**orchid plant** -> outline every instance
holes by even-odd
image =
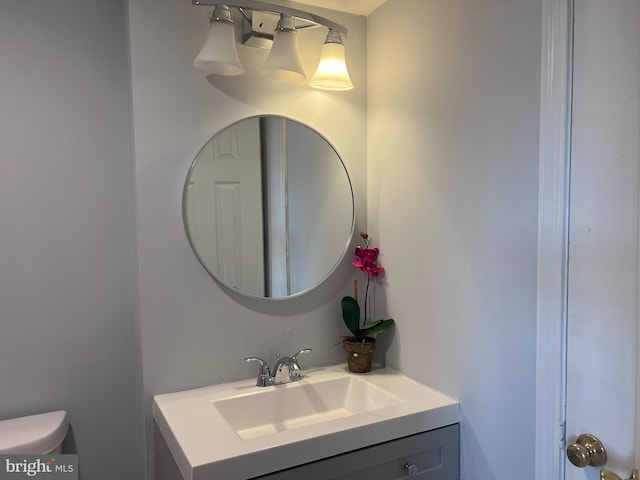
[[[394,323],[394,319],[386,319],[369,322],[367,313],[369,300],[369,289],[373,279],[381,276],[385,272],[384,268],[377,263],[380,252],[378,248],[373,248],[369,246],[369,235],[363,231],[360,235],[364,241],[366,247],[357,246],[355,250],[355,257],[351,264],[367,274],[367,279],[364,302],[364,316],[361,327],[360,312],[360,308],[357,297],[357,281],[355,282],[354,291],[354,296],[346,296],[342,299],[341,304],[343,320],[348,329],[353,335],[350,339],[364,342],[366,337],[379,333],[391,327]]]

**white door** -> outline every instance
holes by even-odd
[[[226,285],[251,295],[264,296],[264,258],[263,235],[262,182],[261,170],[259,120],[255,118],[237,123],[217,134],[198,155],[198,162],[192,174],[187,200],[188,217],[195,220],[190,222],[190,235],[200,258],[214,276]]]
[[[637,356],[638,332],[638,251],[640,140],[640,0],[575,0],[575,8],[569,226],[566,442],[571,446],[582,433],[593,434],[601,440],[609,456],[605,466],[578,468],[566,459],[565,476],[566,480],[599,479],[602,468],[615,472],[622,479],[630,478],[632,469],[640,466],[636,405],[638,382]]]

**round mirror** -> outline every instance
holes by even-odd
[[[185,228],[191,247],[206,270],[221,284],[252,297],[280,299],[297,295],[316,287],[334,270],[345,254],[353,233],[355,214],[354,196],[350,179],[343,162],[331,144],[316,131],[298,122],[279,116],[259,116],[240,120],[216,134],[204,145],[193,162],[187,176],[183,196],[183,213]]]

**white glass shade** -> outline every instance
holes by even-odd
[[[239,58],[236,46],[234,27],[233,24],[226,21],[218,21],[212,17],[210,24],[208,34],[202,49],[193,62],[194,67],[203,72],[226,76],[231,76],[243,74],[245,70]]]
[[[350,79],[345,62],[345,49],[343,43],[325,43],[322,48],[321,59],[317,69],[309,84],[313,87],[326,90],[349,90],[354,88],[353,84]]]
[[[297,35],[296,30],[282,30],[278,29],[275,33],[272,47],[268,57],[260,73],[264,76],[271,79],[285,81],[301,81],[307,78],[303,68],[299,57]]]

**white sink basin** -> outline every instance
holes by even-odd
[[[456,400],[419,383],[392,369],[379,369],[367,374],[352,374],[342,365],[304,370],[302,381],[279,386],[255,387],[255,379],[154,396],[153,413],[154,419],[181,473],[185,480],[202,480],[214,478],[250,478],[402,437],[438,428],[459,422],[459,406]]]
[[[297,382],[281,386],[256,389],[255,391],[212,402],[234,431],[243,439],[249,439],[267,435],[273,435],[283,431],[310,426],[319,423],[365,413],[399,404],[403,401],[396,396],[354,375],[311,382]]]

